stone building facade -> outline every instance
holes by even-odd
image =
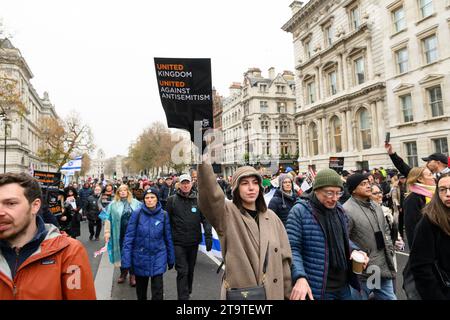
[[[300,153],[299,162],[301,171],[314,164],[318,169],[327,167],[331,156],[345,157],[345,169],[364,169],[382,166],[393,167],[384,149],[385,132],[390,132],[394,148],[412,164],[417,165],[417,159],[434,151],[445,151],[450,127],[447,121],[449,105],[444,93],[448,89],[449,57],[448,49],[438,45],[449,38],[448,1],[423,0],[400,1],[372,0],[311,0],[305,5],[295,0],[291,5],[293,16],[282,29],[293,34],[296,69],[297,106],[295,115],[298,134]],[[409,53],[398,52],[407,46]],[[402,66],[402,72],[397,71],[400,62]],[[403,6],[404,12],[396,11]]]
[[[223,141],[223,173],[228,176],[233,174],[239,165],[247,163],[257,166],[267,164],[272,160],[283,160],[288,161],[294,158],[297,153],[297,140],[294,122],[295,102],[295,91],[294,74],[288,70],[276,75],[274,67],[268,70],[268,77],[263,77],[259,68],[250,68],[244,75],[243,83],[233,83],[230,89],[230,96],[224,99],[223,104],[222,119]]]
[[[25,107],[25,113],[21,117],[17,112],[13,111],[8,113],[7,131],[6,138],[6,172],[27,172],[31,166],[36,170],[51,171],[56,169],[48,165],[45,159],[39,159],[37,155],[39,147],[45,143],[40,137],[39,130],[39,121],[42,116],[49,116],[55,119],[59,119],[54,107],[50,102],[48,92],[44,93],[43,97],[40,97],[30,82],[33,77],[33,75],[28,65],[18,49],[14,47],[9,39],[2,39],[0,49],[0,75],[15,80],[17,89],[19,90],[21,101]],[[3,170],[5,145],[4,141],[5,135],[5,121],[1,121],[0,134],[0,148],[2,156],[0,158],[0,165]]]

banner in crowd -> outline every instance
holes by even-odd
[[[211,66],[211,59],[205,59],[167,58],[154,58],[156,74],[161,102],[166,115],[168,127],[188,130],[191,135],[191,140],[194,141],[194,121],[202,121],[202,129],[212,128],[213,124]]]
[[[39,183],[43,191],[43,195],[44,201],[48,204],[49,210],[52,214],[57,215],[62,214],[62,207],[61,203],[58,199],[59,193],[59,187],[61,180],[61,173],[51,172],[47,172],[34,170],[33,175]]]
[[[66,175],[68,175],[72,174],[77,171],[81,171],[82,163],[82,158],[83,157],[79,156],[72,160],[70,160],[61,167],[61,172]]]
[[[329,168],[334,170],[338,173],[341,174],[344,169],[344,157],[330,157],[329,160]]]

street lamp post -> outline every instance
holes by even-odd
[[[6,173],[6,153],[7,135],[7,123],[9,120],[5,112],[1,112],[3,113],[0,113],[1,120],[3,121],[5,129],[4,134],[4,173]]]

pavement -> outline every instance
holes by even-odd
[[[95,280],[95,284],[98,300],[136,300],[136,290],[128,284],[128,280],[122,284],[118,284],[117,280],[120,274],[120,270],[109,263],[107,252],[95,258],[94,257],[94,252],[101,249],[104,245],[103,236],[103,230],[100,237],[100,241],[93,241],[89,240],[88,221],[83,221],[81,227],[81,235],[78,239],[84,244],[88,252]],[[220,285],[223,272],[216,273],[220,261],[209,256],[199,250],[194,276],[193,291],[191,296],[191,300],[220,300]],[[398,269],[396,281],[396,293],[399,300],[407,300],[402,288],[403,280],[402,272],[409,258],[409,251],[407,247],[404,251],[397,252],[397,259]],[[176,277],[176,271],[173,269],[166,272],[163,279],[164,283],[164,300],[177,300]],[[149,283],[148,299],[151,299],[150,285]]]
[[[95,251],[99,250],[104,246],[103,235],[103,230],[100,236],[100,241],[93,241],[89,240],[88,222],[84,220],[81,224],[81,236],[77,238],[84,244],[87,249],[94,276],[97,296],[97,300],[136,300],[136,289],[128,284],[129,276],[124,284],[118,284],[117,280],[120,274],[120,269],[113,266],[109,261],[107,252],[94,258]],[[220,285],[223,273],[222,271],[217,274],[216,272],[220,263],[217,259],[211,258],[203,252],[199,251],[195,268],[194,277],[193,288],[191,296],[191,300],[220,300]],[[176,277],[176,271],[173,269],[166,272],[163,279],[164,283],[164,300],[177,300]],[[149,282],[148,299],[151,299],[150,283]]]

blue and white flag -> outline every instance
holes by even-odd
[[[221,259],[222,257],[220,242],[217,232],[212,227],[212,236],[213,242],[211,251],[209,253],[216,257]],[[205,241],[203,225],[202,228],[202,241],[199,245],[199,250],[207,254]]]
[[[82,157],[80,156],[74,159],[69,161],[65,164],[62,166],[61,171],[62,172],[65,174],[72,172],[72,173],[81,170],[82,162]]]

